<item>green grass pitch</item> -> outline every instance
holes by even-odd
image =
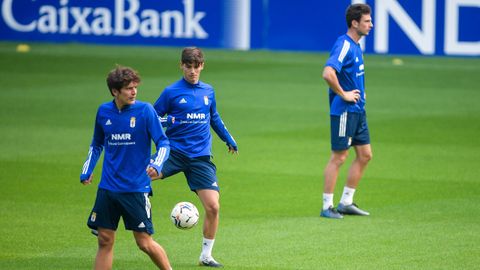
[[[401,57],[404,65],[392,65],[393,56],[366,55],[367,108],[374,156],[356,193],[355,202],[371,212],[371,217],[347,217],[343,220],[320,219],[324,167],[330,155],[327,87],[321,76],[327,54],[254,51],[238,52],[205,49],[206,65],[201,79],[215,86],[219,112],[239,144],[239,156],[229,156],[225,145],[214,135],[213,151],[221,187],[221,220],[213,255],[229,269],[476,269],[480,263],[480,58]],[[153,103],[166,85],[181,77],[179,66],[180,48],[127,47],[31,44],[31,52],[17,54],[14,43],[0,43],[0,135],[0,269],[91,269],[96,251],[96,240],[89,232],[85,223],[94,201],[96,184],[85,187],[79,183],[79,174],[87,153],[93,130],[94,117],[99,104],[112,99],[105,84],[106,74],[117,64],[131,66],[140,71],[143,80],[137,99]],[[169,214],[174,203],[185,200],[200,205],[195,195],[188,190],[183,175],[154,183],[153,216],[156,232],[153,236],[167,251],[174,269],[195,269],[201,246],[201,225],[189,231],[178,230],[170,223]],[[120,225],[115,246],[114,269],[155,269],[149,258],[136,248],[132,235]],[[339,201],[346,173],[344,165],[336,188],[335,203]],[[101,174],[100,162],[94,173],[97,184]],[[352,161],[353,151],[346,165]]]

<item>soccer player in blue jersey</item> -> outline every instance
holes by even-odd
[[[373,26],[371,16],[371,8],[365,4],[353,4],[346,9],[346,20],[348,27],[348,32],[337,39],[323,70],[323,77],[329,86],[329,93],[331,128],[331,144],[332,154],[324,172],[324,178],[323,208],[320,215],[327,218],[343,218],[343,214],[360,215],[369,215],[369,213],[359,208],[353,201],[353,197],[358,184],[368,163],[372,157],[369,132],[366,118],[365,105],[366,98],[365,89],[363,54],[359,42],[362,37],[368,35]],[[333,199],[334,190],[340,168],[348,156],[348,150],[352,145],[357,155],[349,170],[343,194],[337,208],[334,208]]]
[[[165,88],[153,106],[160,117],[167,115],[167,127],[166,134],[169,139],[171,148],[170,155],[160,174],[160,178],[166,178],[182,171],[185,175],[190,189],[196,193],[203,205],[206,215],[203,230],[203,241],[199,264],[203,266],[218,267],[223,266],[212,257],[212,250],[219,221],[219,188],[216,175],[216,168],[211,159],[211,150],[212,136],[210,130],[210,126],[226,144],[230,153],[238,153],[237,144],[226,128],[216,108],[216,102],[213,87],[199,80],[201,72],[204,67],[204,57],[202,51],[195,47],[187,47],[182,52],[180,68],[183,72],[183,78]]]
[[[152,191],[151,180],[156,178],[169,154],[169,143],[156,113],[152,105],[136,100],[137,88],[141,78],[132,68],[118,66],[108,74],[107,83],[110,93],[114,97],[113,101],[101,104],[97,112],[92,142],[80,176],[81,183],[85,185],[91,184],[93,177],[92,173],[103,149],[105,150],[101,180],[99,184],[95,203],[87,224],[98,237],[98,248],[94,269],[111,269],[113,261],[113,249],[116,230],[121,216],[127,230],[132,230],[136,243],[141,250],[145,252],[160,269],[171,270],[170,264],[166,252],[151,236],[154,232],[151,216],[149,197]],[[151,161],[151,143],[152,139],[156,146],[156,151]]]

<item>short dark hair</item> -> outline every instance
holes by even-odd
[[[348,28],[350,28],[353,20],[360,22],[362,15],[366,15],[371,14],[371,9],[369,5],[365,4],[353,4],[349,6],[348,7],[346,11],[346,20]]]
[[[187,47],[183,49],[181,59],[181,63],[184,64],[193,64],[197,68],[200,64],[204,63],[204,58],[203,53],[200,48],[196,47]]]
[[[138,72],[131,68],[118,65],[117,65],[115,69],[111,70],[108,75],[106,81],[111,94],[113,97],[113,89],[115,89],[119,90],[124,87],[129,85],[132,82],[140,83],[141,80],[139,75]]]

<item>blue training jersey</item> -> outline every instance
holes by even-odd
[[[346,34],[339,37],[336,41],[330,53],[330,56],[325,65],[334,68],[336,71],[339,82],[344,91],[351,91],[356,89],[360,90],[360,98],[357,103],[344,101],[344,100],[329,88],[330,114],[333,115],[340,115],[345,112],[356,112],[360,113],[365,112],[365,92],[364,69],[363,54],[360,45],[353,40]]]
[[[93,171],[103,149],[105,150],[102,173],[99,187],[116,192],[151,192],[151,180],[145,171],[149,165],[160,172],[164,162],[169,157],[169,143],[156,113],[152,105],[137,100],[134,104],[125,107],[119,110],[113,101],[101,105],[97,111],[93,139],[89,151],[87,159],[84,164],[80,177],[81,181],[87,180]],[[151,157],[151,140],[155,143],[157,152]]]
[[[167,115],[175,118],[175,122],[171,125],[167,127],[166,134],[170,142],[171,149],[182,153],[189,157],[207,156],[212,155],[211,151],[212,137],[210,130],[210,126],[224,142],[230,145],[236,145],[235,141],[226,128],[216,108],[216,102],[213,87],[200,81],[196,84],[191,84],[183,78],[165,88],[155,103],[154,108],[160,117]]]

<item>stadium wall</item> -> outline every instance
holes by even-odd
[[[374,30],[362,43],[367,53],[474,56],[480,56],[480,33],[478,26],[480,15],[480,0],[421,0],[417,1],[399,0],[343,0],[333,1],[299,0],[294,2],[287,0],[175,0],[164,1],[116,0],[103,1],[92,0],[1,0],[0,40],[26,42],[69,42],[138,45],[169,46],[194,46],[245,50],[256,49],[317,51],[329,51],[335,39],[346,31],[346,25],[344,17],[345,8],[352,2],[368,3],[373,9]]]

